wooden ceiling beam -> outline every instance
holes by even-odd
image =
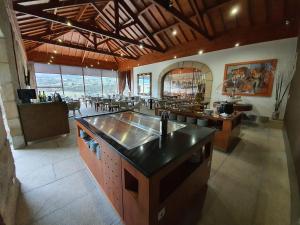
[[[198,8],[197,4],[195,0],[191,0],[189,1],[191,5],[194,12],[195,12],[196,16],[198,19],[203,25],[204,29],[206,33],[209,33],[206,26],[205,27],[204,17],[203,19],[203,14],[201,13],[200,12]]]
[[[82,30],[76,29],[75,30],[89,42],[94,45],[95,45],[94,39],[93,41],[90,37],[90,34],[88,34],[88,35],[81,31]]]
[[[80,10],[75,19],[76,21],[80,21],[86,10],[89,6],[89,4],[84,4],[86,5],[82,6]]]
[[[52,35],[52,39],[58,38],[58,37],[67,33],[71,31],[73,29],[66,29],[68,30],[64,30],[59,32],[56,30],[51,30],[46,32],[46,33],[35,35],[30,35],[30,37],[34,37],[39,38],[46,37],[50,35],[50,38]],[[42,45],[43,45],[43,43],[39,43],[27,49],[26,50],[27,54],[28,53],[32,51]]]
[[[86,66],[91,67],[89,66],[93,65],[93,68],[102,69],[107,69],[111,70],[112,69],[116,70],[118,69],[118,65],[110,60],[100,59],[86,58],[82,64],[81,62],[81,58],[73,56],[64,55],[62,56],[57,54],[54,59],[51,60],[54,61],[50,64],[64,65],[73,66],[80,66],[84,67]],[[35,51],[28,54],[27,53],[28,60],[36,62],[44,63],[48,63],[50,58],[50,55],[45,52],[39,52]]]
[[[120,30],[119,14],[119,0],[114,0],[114,12],[115,18],[114,16],[115,22],[115,28],[116,34],[119,34]]]
[[[48,10],[58,8],[74,6],[78,6],[88,4],[93,2],[98,3],[102,2],[105,3],[109,1],[107,0],[103,0],[101,1],[97,0],[96,2],[92,0],[79,0],[81,1],[75,0],[68,0],[64,1],[50,1],[46,3],[34,4],[26,6],[24,5],[21,6],[29,7],[33,10],[37,10],[41,11],[44,10]],[[14,7],[18,5],[23,2],[14,1],[13,4]]]
[[[128,27],[129,27],[135,24],[135,21],[130,21],[129,19],[129,22],[125,22],[120,28],[120,30],[125,29]]]
[[[160,0],[150,0],[152,3],[163,8],[178,20],[186,25],[196,32],[201,34],[204,37],[209,40],[213,39],[212,38],[210,35],[199,27],[187,17],[175,8],[173,7],[169,7],[169,3],[168,1]]]
[[[46,12],[40,11],[31,10],[30,8],[19,5],[15,5],[14,9],[19,12],[25,13],[33,16],[41,18],[46,20],[51,21],[62,24],[68,26],[69,23],[71,23],[71,27],[94,33],[100,35],[101,35],[115,39],[128,43],[138,45],[142,44],[147,48],[160,52],[164,52],[165,51],[161,48],[154,46],[146,44],[144,44],[138,40],[131,39],[111,32],[92,26],[86,23],[79,22],[63,17],[56,15],[51,14]]]
[[[33,37],[27,36],[22,35],[22,39],[25,40],[33,41],[35,42],[49,44],[65,47],[77,49],[85,51],[93,52],[101,54],[108,55],[116,57],[122,57],[124,58],[136,60],[137,59],[136,57],[126,56],[127,55],[122,56],[119,54],[102,50],[101,49],[97,49],[85,47],[81,45],[76,45],[71,43],[63,42],[57,42],[52,40],[48,40],[46,39]]]
[[[159,46],[161,48],[160,44],[158,42],[153,36],[150,31],[149,32],[143,23],[142,23],[138,17],[130,8],[124,0],[119,0],[120,3],[127,12],[140,27],[145,35],[150,39],[155,46]]]

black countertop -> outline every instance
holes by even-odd
[[[95,135],[100,137],[108,143],[125,159],[130,163],[137,169],[146,176],[149,177],[154,174],[162,168],[168,164],[188,153],[188,150],[200,142],[208,140],[214,134],[215,130],[210,128],[203,127],[199,127],[195,125],[188,125],[185,127],[177,130],[170,133],[165,137],[158,137],[153,139],[148,142],[136,147],[129,149],[125,147],[112,138],[107,134],[103,132],[100,128],[95,127],[84,119],[92,117],[83,117],[81,118],[76,118],[76,120],[89,130]],[[103,115],[91,116],[94,117],[99,117],[104,116],[109,114],[101,114]],[[142,114],[143,116],[152,117],[154,120],[154,117]],[[108,113],[111,114],[116,114],[114,113]]]

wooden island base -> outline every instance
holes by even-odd
[[[199,220],[201,209],[203,205],[206,194],[208,180],[210,175],[212,155],[212,146],[213,134],[207,137],[193,146],[192,150],[172,162],[167,164],[159,171],[148,177],[143,174],[123,157],[109,144],[97,135],[92,132],[79,122],[77,122],[77,127],[78,131],[77,140],[81,156],[92,174],[126,225],[186,225],[196,224],[195,221]],[[95,155],[80,136],[80,130],[84,131],[101,146],[101,157]],[[202,159],[196,163],[192,161],[196,153]]]

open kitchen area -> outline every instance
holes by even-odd
[[[0,225],[292,225],[298,225],[300,216],[299,118],[300,32],[299,3],[295,0],[262,1],[258,0],[140,0],[0,0],[0,62]]]

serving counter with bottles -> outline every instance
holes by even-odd
[[[168,132],[166,136],[160,136],[160,118],[129,111],[125,111],[89,117],[77,118],[77,140],[81,156],[90,171],[126,225],[174,225],[193,224],[197,220],[206,195],[207,185],[210,174],[212,155],[212,142],[215,130],[208,128],[201,128],[191,125],[186,125],[175,122],[167,122]]]
[[[70,132],[69,127],[68,112],[68,108],[66,102],[46,102],[42,103],[32,103],[18,104],[18,108],[22,127],[23,132],[26,143],[34,141],[45,138],[47,138],[69,133]]]
[[[176,115],[180,115],[185,117],[189,117],[207,121],[207,126],[216,129],[213,143],[215,148],[222,151],[229,152],[233,150],[235,146],[240,140],[239,134],[240,136],[240,128],[242,116],[242,112],[235,112],[230,115],[226,117],[219,115],[211,114],[213,115],[208,115],[202,112],[187,110],[171,109],[167,109],[168,113],[169,112]],[[166,109],[162,109],[156,108],[156,115],[160,115],[162,111],[166,111]]]

